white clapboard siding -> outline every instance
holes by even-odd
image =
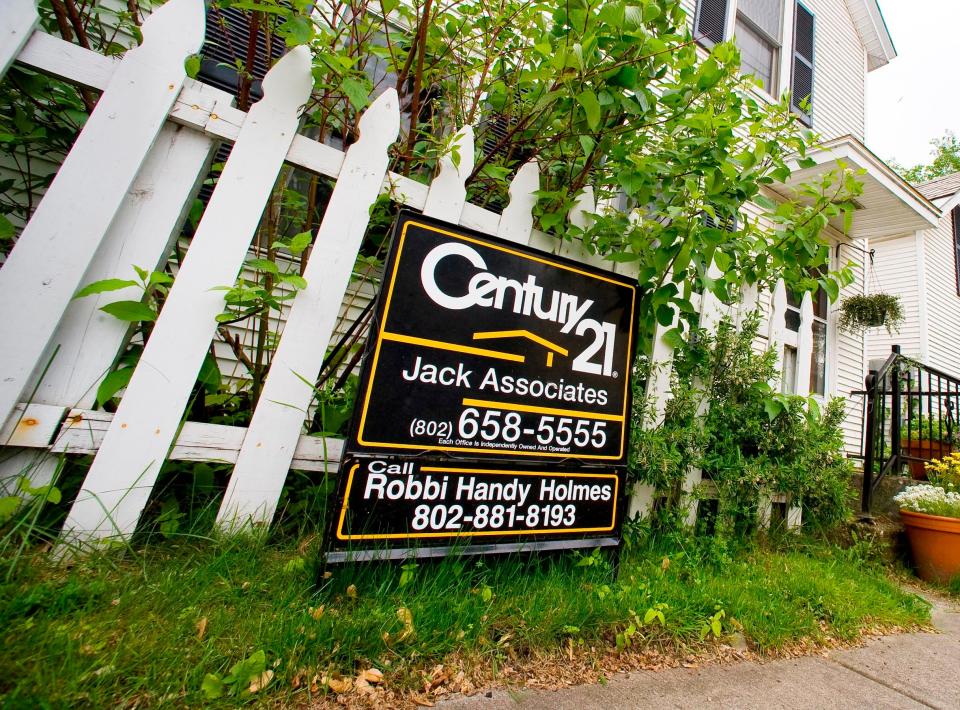
[[[370,208],[377,198],[389,163],[388,149],[398,136],[400,124],[399,101],[395,90],[387,89],[360,118],[360,139],[348,149],[334,191],[326,208],[304,274],[307,284],[294,298],[248,431],[218,514],[218,523],[225,528],[269,523],[272,519],[288,472],[301,427],[314,393],[312,385],[317,379],[325,351],[335,328],[342,294],[346,291],[369,222]]]
[[[4,73],[29,38],[39,20],[35,0],[4,0],[6,6],[0,14],[0,76]]]
[[[164,460],[174,440],[196,376],[216,328],[215,316],[223,309],[222,292],[210,289],[233,281],[240,270],[262,212],[298,126],[298,111],[308,98],[312,85],[310,51],[304,46],[293,49],[276,64],[263,80],[264,98],[250,109],[175,281],[116,414],[66,522],[63,535],[76,543],[113,536],[132,534]]]
[[[185,78],[184,60],[199,49],[203,36],[204,16],[202,0],[172,0],[152,15],[143,27],[144,44],[125,54],[49,189],[0,270],[0,341],[4,342],[4,375],[0,382],[0,419],[5,420],[16,404],[73,294],[80,286],[84,274],[167,116]]]

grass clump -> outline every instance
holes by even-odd
[[[0,670],[0,692],[13,707],[198,704],[308,700],[371,666],[383,671],[385,685],[399,692],[421,688],[425,672],[441,663],[473,664],[490,681],[503,666],[519,667],[537,654],[563,649],[572,654],[610,654],[653,647],[682,654],[741,633],[757,652],[772,655],[796,645],[855,639],[866,628],[918,625],[929,620],[926,602],[899,589],[878,566],[828,544],[754,547],[718,556],[709,543],[645,543],[626,551],[616,580],[602,554],[500,559],[454,558],[436,563],[336,567],[318,588],[310,554],[290,543],[278,546],[236,541],[152,545],[136,557],[91,557],[70,568],[57,567],[38,553],[0,586],[0,628],[4,628]]]

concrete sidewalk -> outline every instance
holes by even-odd
[[[811,657],[765,663],[744,662],[693,669],[676,668],[658,672],[640,671],[614,676],[604,685],[586,685],[558,691],[494,691],[491,698],[482,694],[452,699],[439,705],[445,710],[540,708],[552,710],[603,708],[877,708],[960,708],[960,609],[934,599],[933,622],[940,633],[920,633],[881,637],[858,649],[833,651],[824,657]]]

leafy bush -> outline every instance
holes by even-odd
[[[853,469],[844,456],[841,423],[845,414],[843,398],[831,399],[822,411],[815,399],[779,393],[771,384],[779,375],[774,351],[757,352],[753,347],[761,320],[755,312],[738,328],[728,321],[722,321],[714,338],[697,331],[692,343],[676,353],[672,390],[674,398],[667,407],[663,423],[654,429],[636,431],[631,460],[631,470],[634,480],[652,485],[669,504],[686,506],[679,487],[691,466],[698,466],[717,489],[718,499],[716,533],[722,537],[744,534],[754,528],[761,498],[784,493],[803,505],[806,522],[817,527],[832,526],[849,517],[851,493],[848,484]],[[702,403],[710,405],[703,416],[696,415]]]

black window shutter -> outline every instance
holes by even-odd
[[[237,95],[239,78],[236,66],[238,62],[245,63],[250,29],[249,12],[230,7],[208,8],[204,43],[201,52],[201,67],[197,78],[203,82]],[[261,26],[257,34],[253,65],[250,69],[253,80],[250,94],[253,102],[262,98],[261,81],[273,63],[282,56],[286,49],[284,39],[274,35],[268,45],[265,27]]]
[[[702,44],[709,46],[722,42],[725,38],[724,34],[728,4],[728,0],[699,0],[694,27],[694,38]]]
[[[960,296],[960,207],[955,207],[952,211],[952,220],[954,243],[955,271],[957,290],[957,295]]]
[[[792,67],[791,98],[791,108],[798,113],[807,125],[812,124],[813,100],[814,53],[814,15],[801,4],[797,2],[795,12],[794,35],[794,47]],[[806,109],[801,106],[807,101]]]

